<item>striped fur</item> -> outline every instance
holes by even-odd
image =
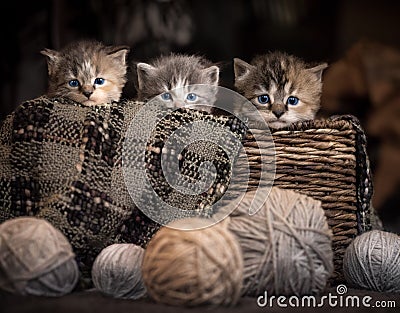
[[[119,101],[124,86],[126,82],[126,56],[129,51],[129,47],[125,46],[106,46],[96,41],[83,40],[74,42],[59,51],[47,49],[42,50],[41,53],[47,57],[49,80],[47,94],[50,97],[58,97],[63,96],[80,103],[87,105],[95,105],[115,101]],[[75,79],[79,81],[79,86],[75,87],[70,87],[69,82]],[[95,83],[95,78],[103,78],[105,83],[101,85]]]
[[[314,119],[316,114],[320,107],[320,100],[322,88],[322,72],[327,66],[326,62],[315,66],[311,65],[296,57],[279,51],[275,51],[262,55],[256,56],[249,64],[238,58],[234,58],[235,89],[241,94],[248,99],[259,109],[269,126],[275,128],[280,128],[285,127],[295,122]],[[268,95],[270,99],[268,103],[262,104],[258,101],[258,97],[262,95]],[[296,105],[288,105],[288,98],[292,96],[300,99]]]
[[[139,101],[147,101],[159,96],[168,91],[172,96],[173,107],[181,107],[191,105],[212,105],[215,100],[217,90],[214,86],[218,86],[219,78],[219,67],[208,60],[202,57],[194,55],[176,54],[172,53],[169,55],[162,56],[153,60],[150,64],[142,63],[137,63],[137,89]],[[188,103],[186,97],[191,91],[199,95],[198,100],[194,103]],[[193,86],[195,85],[203,85],[201,86]]]

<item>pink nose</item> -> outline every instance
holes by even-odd
[[[185,106],[185,103],[183,101],[179,100],[174,100],[174,106],[178,108],[180,108]]]

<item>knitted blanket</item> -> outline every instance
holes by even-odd
[[[159,222],[151,219],[138,208],[137,204],[145,204],[156,194],[167,205],[177,207],[189,216],[192,211],[205,216],[212,216],[211,205],[221,198],[229,183],[232,160],[246,131],[246,126],[233,117],[218,117],[201,111],[182,109],[166,114],[162,111],[141,110],[145,104],[126,100],[109,105],[95,106],[84,106],[66,99],[50,99],[46,97],[39,97],[21,105],[3,121],[0,127],[0,222],[23,215],[45,218],[64,233],[72,244],[83,278],[90,278],[90,271],[94,259],[103,248],[114,243],[133,243],[144,247],[160,226]],[[167,177],[162,173],[161,166],[170,167],[178,152],[164,148],[165,141],[180,125],[207,120],[212,125],[219,125],[231,135],[219,139],[230,142],[228,153],[218,148],[218,144],[205,144],[201,140],[190,144],[179,155],[179,169],[180,175],[174,184],[189,184],[199,179],[199,174],[207,178],[213,170],[215,179],[211,186],[196,194],[190,195],[171,187]],[[132,132],[132,128],[149,124],[149,120],[154,120],[157,127],[152,129],[147,140],[141,140],[139,127],[138,139]],[[182,144],[198,132],[198,127],[185,129],[186,134],[180,134],[176,140]],[[136,183],[135,174],[144,173],[150,183],[146,188]],[[205,162],[212,163],[214,169],[199,166]],[[162,208],[153,208],[158,212],[163,212]]]

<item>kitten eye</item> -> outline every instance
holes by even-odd
[[[270,102],[270,99],[268,95],[261,95],[260,97],[259,95],[257,99],[260,104],[266,104]]]
[[[288,96],[287,103],[289,105],[293,105],[293,106],[298,104],[299,100],[297,97],[291,96],[289,98]]]
[[[72,81],[71,79],[68,83],[70,87],[79,87],[80,84],[78,80],[74,79]]]
[[[189,93],[186,98],[188,101],[192,101],[190,102],[196,101],[198,96],[194,93]]]
[[[94,84],[99,85],[103,85],[105,83],[105,79],[103,78],[96,78],[94,82]]]
[[[172,95],[170,93],[166,92],[162,94],[161,93],[161,98],[166,101],[172,100]]]

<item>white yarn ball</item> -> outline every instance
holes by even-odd
[[[95,287],[103,293],[116,298],[138,299],[146,295],[146,290],[142,280],[141,267],[144,253],[144,249],[142,247],[131,244],[113,244],[103,249],[95,260],[92,269],[92,279]]]
[[[61,296],[70,293],[75,286],[79,278],[79,269],[71,246],[67,239],[62,233],[46,220],[32,217],[20,217],[8,220],[0,224],[0,289],[13,293],[25,295],[29,294],[39,296]]]

